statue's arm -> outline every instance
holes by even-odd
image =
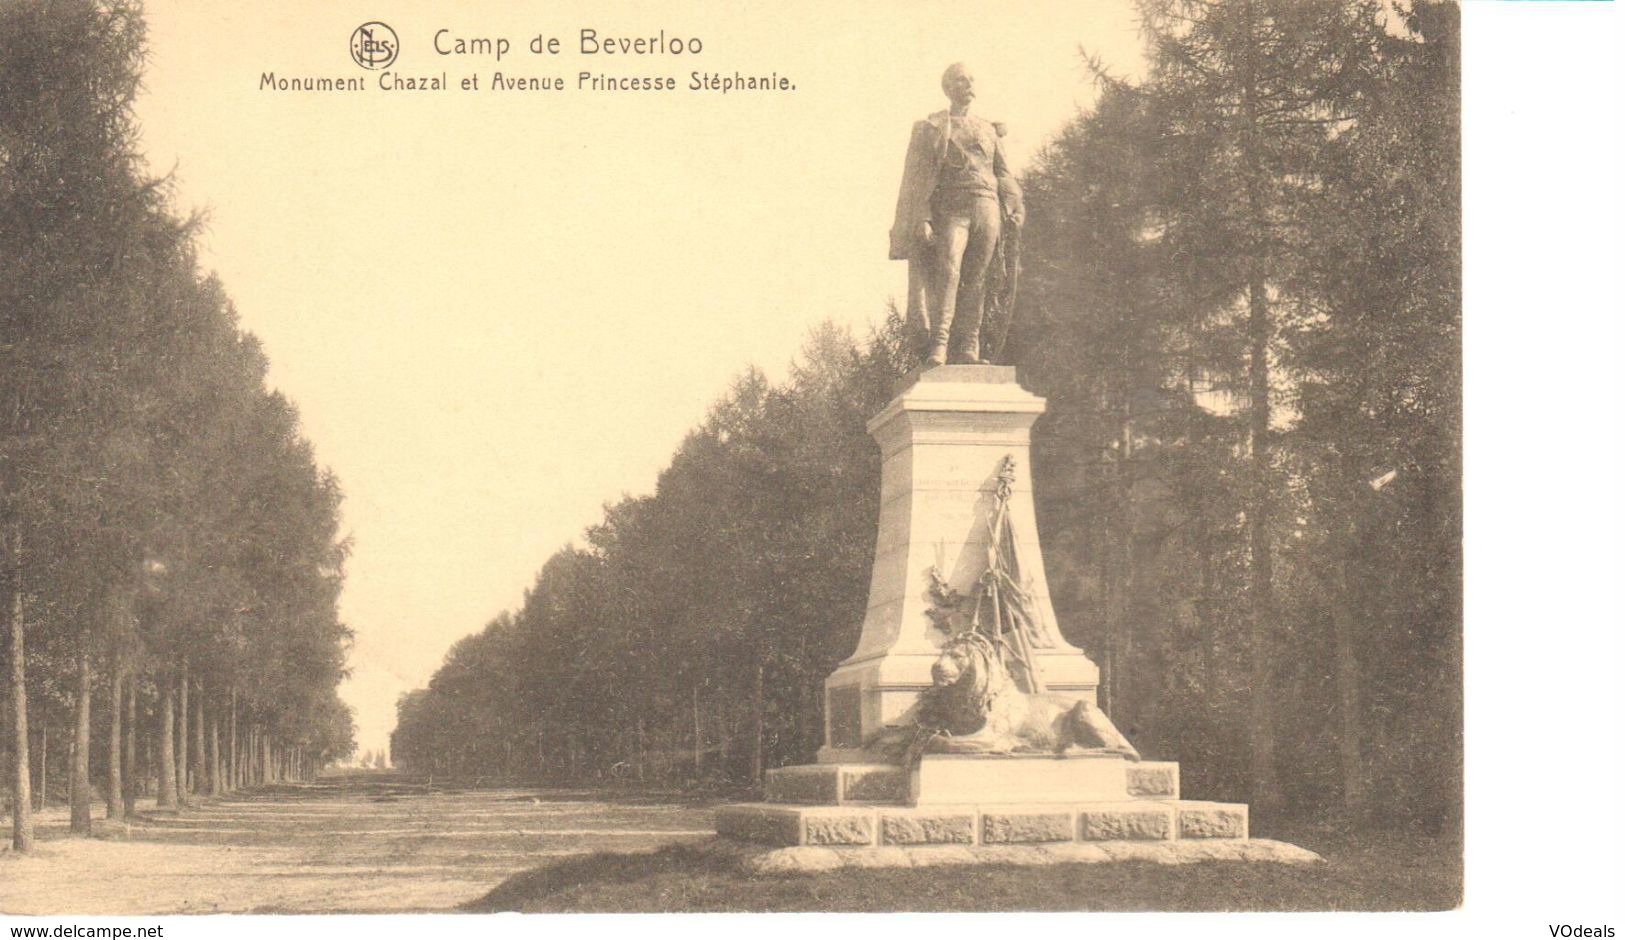
[[[1001,134],[995,138],[993,161],[993,171],[997,182],[1000,202],[1004,218],[1019,228],[1024,224],[1025,211],[1022,190],[1016,178],[1009,170]]]
[[[929,122],[921,121],[914,125],[905,161],[894,223],[890,233],[890,259],[901,260],[912,257],[916,249],[921,225],[929,222],[929,200],[935,184],[936,156],[933,144],[934,129]]]

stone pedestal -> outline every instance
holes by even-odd
[[[1044,755],[925,755],[917,766],[816,764],[768,771],[765,802],[725,806],[717,812],[717,832],[724,837],[775,847],[824,846],[980,845],[1208,840],[1245,840],[1249,834],[1247,805],[1180,799],[1177,765],[1169,762],[1130,762],[1117,755],[1048,756]]]
[[[1058,628],[1042,564],[1033,501],[1029,450],[1031,425],[1044,410],[1044,400],[1018,386],[1014,367],[944,366],[922,372],[867,425],[883,453],[879,526],[866,615],[857,649],[825,682],[825,743],[818,760],[836,762],[862,759],[863,749],[882,729],[904,723],[920,692],[932,684],[930,670],[947,635],[932,621],[932,571],[937,570],[953,589],[968,593],[986,569],[996,478],[1006,457],[1014,461],[1015,479],[1009,504],[1017,558],[1022,562],[1042,640],[1035,651],[1038,670],[1050,692],[1094,701],[1099,674],[1096,665],[1063,638]]]
[[[826,681],[826,737],[815,764],[768,771],[765,802],[725,806],[717,814],[717,832],[728,841],[812,854],[785,856],[765,865],[833,865],[831,850],[847,853],[838,864],[946,864],[971,860],[1009,860],[1013,845],[1044,848],[1020,856],[1030,862],[1144,858],[1146,843],[1174,843],[1156,857],[1189,861],[1223,856],[1298,862],[1314,856],[1292,847],[1249,843],[1247,806],[1181,799],[1176,763],[1127,760],[1120,752],[926,754],[905,767],[900,753],[877,746],[887,729],[909,729],[919,695],[932,685],[931,669],[950,634],[940,628],[933,570],[955,591],[969,595],[987,569],[999,473],[1008,458],[1015,468],[1007,505],[1012,539],[1036,635],[1033,659],[1048,694],[1094,702],[1099,670],[1060,634],[1046,583],[1036,525],[1030,470],[1029,433],[1045,402],[1017,385],[1012,367],[943,366],[915,375],[867,427],[883,451],[879,528],[867,611],[857,649]]]

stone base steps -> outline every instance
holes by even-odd
[[[1073,804],[985,804],[915,806],[853,803],[826,805],[755,803],[727,805],[717,811],[716,832],[724,838],[767,846],[843,846],[1006,845],[1214,839],[1245,840],[1248,836],[1247,805],[1199,801],[1137,799],[1118,802],[1089,802]]]
[[[908,771],[896,765],[843,763],[802,765],[767,770],[764,795],[768,803],[838,805],[848,803],[904,803],[908,801],[910,780]]]
[[[855,803],[911,805],[997,802],[1042,803],[1102,802],[1179,799],[1178,764],[1173,762],[1130,762],[1116,755],[1059,758],[1045,755],[987,755],[967,756],[927,755],[912,770],[886,763],[827,763],[779,768],[767,771],[764,795],[767,803],[835,806]]]
[[[826,847],[804,846],[770,848],[720,840],[712,847],[752,874],[816,873],[844,869],[910,868],[986,865],[1042,866],[1046,865],[1138,862],[1165,865],[1180,865],[1218,861],[1311,865],[1325,862],[1317,853],[1288,843],[1262,839],[1203,839],[1166,841],[1112,841],[1092,843],[1056,843],[1035,845],[967,846],[934,845],[883,847]]]

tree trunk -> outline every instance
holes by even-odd
[[[765,689],[765,664],[759,660],[756,666],[753,680],[752,701],[752,783],[759,784],[763,781],[765,772],[765,756],[764,752],[766,696]]]
[[[1121,514],[1118,530],[1120,542],[1114,547],[1117,566],[1111,592],[1109,629],[1112,666],[1109,675],[1109,704],[1101,707],[1119,728],[1125,727],[1133,701],[1131,683],[1133,672],[1133,627],[1131,619],[1137,594],[1135,543],[1136,534],[1132,492],[1134,480],[1134,433],[1132,408],[1126,396],[1119,428],[1119,446],[1114,469],[1117,505]]]
[[[235,688],[229,690],[228,730],[227,737],[229,770],[227,787],[228,791],[237,789],[242,783],[239,759],[237,703]]]
[[[1199,559],[1199,598],[1195,612],[1200,638],[1203,690],[1211,709],[1219,706],[1218,691],[1220,684],[1214,656],[1218,640],[1211,616],[1213,605],[1213,570],[1212,549],[1205,508],[1198,510],[1196,521],[1196,540]]]
[[[122,741],[123,683],[122,667],[115,653],[110,662],[110,688],[109,692],[107,774],[105,791],[106,817],[109,821],[123,820],[123,786],[121,760]]]
[[[223,795],[225,785],[222,772],[219,727],[219,718],[217,714],[210,714],[208,728],[208,761],[210,769],[209,776],[209,792],[212,797],[218,797]]]
[[[1112,545],[1107,530],[1116,528],[1108,521],[1095,540],[1099,584],[1101,588],[1105,620],[1097,694],[1097,704],[1108,716],[1116,713],[1115,681],[1117,676],[1116,639],[1118,618],[1116,611],[1120,591],[1115,566],[1118,556]]]
[[[40,734],[41,738],[38,796],[38,809],[43,812],[47,806],[48,762],[49,753],[48,748],[48,725],[42,718]]]
[[[125,693],[125,720],[123,730],[123,769],[125,777],[122,783],[121,793],[125,818],[133,817],[136,809],[136,776],[137,772],[135,764],[137,727],[137,686],[132,676]]]
[[[1268,440],[1270,422],[1268,340],[1270,331],[1265,286],[1256,273],[1249,287],[1250,389],[1251,484],[1247,511],[1252,572],[1249,584],[1251,681],[1250,685],[1249,724],[1251,801],[1256,809],[1267,812],[1279,807],[1280,795],[1276,773],[1273,695],[1273,638],[1275,617],[1273,591],[1273,555],[1270,540],[1270,451]]]
[[[12,697],[13,755],[13,819],[12,848],[18,852],[30,851],[34,844],[27,710],[21,534],[14,521],[7,537],[5,565],[7,571],[6,586],[9,594],[2,608],[9,623],[10,655],[10,684]]]
[[[178,708],[178,721],[176,743],[176,765],[178,802],[183,805],[188,804],[190,791],[188,751],[189,745],[188,725],[189,717],[189,683],[187,661],[183,658],[181,662],[181,670],[178,682],[179,697]]]
[[[1256,136],[1259,128],[1255,22],[1255,11],[1250,4],[1245,6],[1242,71],[1240,145],[1249,226],[1247,252],[1248,299],[1250,484],[1246,510],[1252,571],[1249,583],[1251,673],[1249,711],[1250,799],[1255,808],[1266,813],[1280,806],[1280,792],[1276,774],[1272,668],[1274,620],[1272,548],[1270,542],[1270,409],[1271,371],[1268,354],[1271,329],[1267,292],[1265,262],[1268,250],[1268,221],[1265,215],[1261,146]]]
[[[645,718],[640,715],[637,724],[637,746],[636,777],[640,783],[645,782],[646,778],[648,753],[646,723]]]
[[[692,697],[693,701],[693,768],[696,781],[703,778],[703,738],[698,686],[693,689]]]
[[[206,719],[205,698],[200,687],[194,697],[193,739],[192,756],[193,772],[192,776],[194,793],[204,794],[209,787],[209,769],[205,723]]]
[[[165,677],[161,677],[159,683],[158,717],[159,721],[158,760],[158,783],[157,806],[161,809],[178,809],[177,772],[175,757],[174,722],[174,701],[173,684]]]
[[[1362,750],[1363,730],[1360,695],[1360,668],[1356,645],[1358,599],[1362,597],[1355,559],[1362,545],[1356,534],[1358,523],[1356,518],[1348,523],[1351,535],[1339,568],[1339,598],[1334,607],[1334,667],[1339,706],[1339,760],[1342,783],[1342,802],[1344,814],[1351,823],[1363,823],[1366,815],[1366,794]]]
[[[91,809],[91,788],[89,762],[91,729],[91,698],[92,674],[88,647],[80,650],[77,659],[77,689],[73,757],[70,784],[70,833],[88,835],[92,832]],[[81,637],[81,643],[88,645],[87,638]]]

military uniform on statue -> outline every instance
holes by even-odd
[[[975,95],[973,77],[965,66],[957,64],[947,69],[941,82],[952,106],[913,125],[890,241],[890,258],[909,261],[908,323],[922,344],[922,358],[930,365],[977,363],[983,361],[981,336],[989,278],[1005,226],[1020,227],[1020,190],[1007,167],[1001,142],[1002,128],[968,112]]]

